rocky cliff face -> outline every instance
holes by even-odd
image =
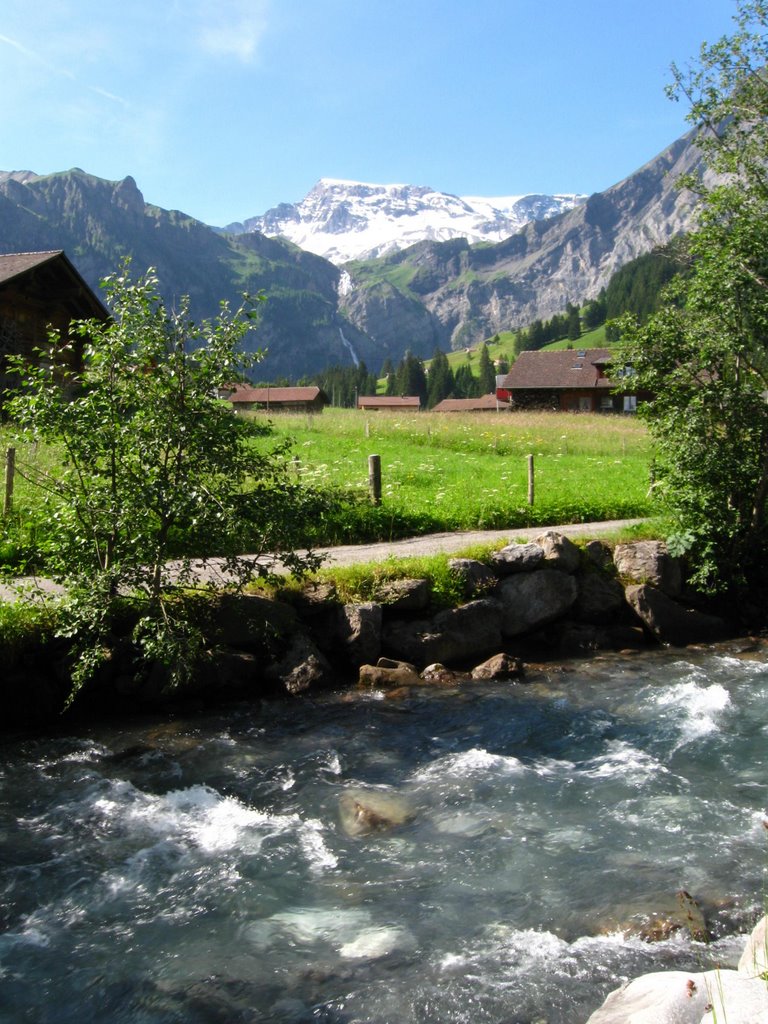
[[[675,184],[682,173],[701,168],[701,160],[688,134],[631,176],[566,213],[547,220],[530,222],[525,228],[496,245],[472,246],[462,239],[443,243],[423,242],[374,262],[349,264],[350,284],[342,303],[350,319],[376,340],[388,345],[392,331],[391,312],[417,301],[428,313],[413,344],[421,349],[436,342],[445,347],[459,347],[561,312],[568,301],[579,302],[595,296],[620,266],[693,227],[695,197]],[[391,286],[384,309],[381,302],[382,281]]]
[[[397,361],[407,349],[429,357],[436,346],[458,348],[562,311],[567,301],[579,302],[595,296],[620,266],[693,226],[694,196],[675,187],[679,174],[699,167],[699,156],[687,135],[626,180],[554,217],[529,220],[522,229],[509,233],[512,201],[462,200],[425,189],[327,183],[310,194],[316,221],[336,239],[370,230],[370,206],[380,209],[388,230],[397,222],[402,242],[410,229],[434,217],[427,238],[374,260],[349,262],[343,269],[286,241],[253,231],[237,235],[223,234],[178,211],[167,211],[146,203],[133,178],[107,182],[78,169],[42,177],[29,171],[0,172],[0,247],[4,252],[64,249],[93,288],[129,254],[138,273],[153,265],[169,304],[188,293],[195,319],[216,315],[222,298],[236,305],[244,291],[267,293],[261,323],[248,344],[269,351],[256,376],[265,380],[285,375],[295,379],[333,364],[348,365],[360,357],[376,372],[387,355]],[[503,240],[478,244],[443,231],[446,210],[450,212],[451,231],[463,225],[469,236],[479,222]],[[287,204],[270,211],[270,230],[281,230],[300,214]],[[526,217],[546,214],[550,196],[521,199]]]
[[[42,177],[29,171],[0,173],[0,249],[6,252],[64,249],[97,293],[100,280],[117,269],[123,257],[130,254],[136,274],[156,267],[164,300],[173,306],[181,295],[189,295],[194,319],[217,315],[221,299],[237,307],[244,292],[269,294],[257,329],[248,340],[249,347],[268,350],[268,356],[255,373],[265,378],[316,372],[331,363],[349,363],[350,356],[340,332],[363,357],[376,358],[373,342],[339,315],[337,299],[339,272],[331,263],[285,242],[254,233],[237,238],[227,237],[179,211],[167,211],[146,203],[133,178],[107,182],[78,169]]]
[[[428,187],[408,185],[382,185],[322,178],[300,203],[281,204],[260,216],[226,227],[229,232],[259,231],[269,236],[281,236],[308,250],[339,264],[355,259],[369,259],[400,250],[422,240],[443,241],[463,236],[471,243],[501,241],[531,221],[545,219],[572,208],[587,197],[576,195],[534,195],[493,198],[460,197],[436,191]]]

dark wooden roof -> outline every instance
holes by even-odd
[[[109,312],[62,250],[0,254],[0,288],[25,276],[42,272],[49,275],[55,275],[59,282],[67,286],[83,310],[76,314],[81,317],[90,316],[104,320],[109,318]]]
[[[465,412],[495,410],[508,408],[508,403],[497,399],[495,392],[476,398],[466,398],[462,399],[448,398],[435,405],[432,411],[437,412]]]
[[[613,386],[603,373],[611,358],[611,351],[605,348],[595,349],[570,349],[554,351],[524,351],[517,357],[508,374],[499,381],[498,386],[503,390],[605,388]]]
[[[293,404],[308,403],[319,401],[327,404],[327,398],[320,388],[316,386],[288,387],[253,387],[242,385],[237,387],[229,397],[229,401],[236,403],[281,404],[289,403]]]
[[[357,408],[413,409],[419,410],[421,402],[419,396],[380,396],[362,396],[358,397]]]

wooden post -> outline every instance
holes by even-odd
[[[368,460],[369,486],[369,490],[372,503],[377,506],[381,504],[381,460],[379,455],[369,455]]]
[[[528,489],[527,500],[529,505],[534,506],[534,457],[532,453],[527,456],[528,484]]]
[[[5,471],[5,493],[3,511],[4,516],[9,516],[12,510],[15,469],[15,461],[16,451],[15,447],[8,447],[6,452]]]

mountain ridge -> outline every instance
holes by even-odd
[[[694,142],[694,133],[687,133],[637,171],[604,192],[591,195],[583,204],[547,220],[530,222],[520,231],[496,245],[470,246],[460,240],[442,243],[423,242],[376,260],[348,264],[345,269],[349,277],[341,303],[348,318],[383,347],[393,345],[392,324],[405,320],[409,325],[414,353],[427,355],[437,346],[448,350],[471,345],[498,332],[547,318],[563,311],[569,301],[577,303],[596,297],[615,271],[635,257],[662,245],[693,227],[697,196],[676,187],[680,175],[696,171],[708,177]]]
[[[285,240],[254,231],[233,235],[211,227],[186,214],[147,204],[133,177],[108,182],[78,168],[46,175],[25,171],[0,172],[0,247],[4,252],[64,249],[93,289],[129,255],[136,273],[155,267],[165,301],[173,306],[181,295],[189,294],[194,319],[217,315],[221,299],[237,305],[243,292],[266,292],[260,325],[248,345],[269,350],[257,373],[261,379],[307,376],[333,364],[348,365],[361,358],[376,372],[386,358],[399,360],[407,348],[417,355],[431,356],[435,348],[455,349],[562,311],[568,301],[579,302],[595,297],[617,268],[693,227],[696,197],[675,187],[680,174],[704,169],[690,132],[621,182],[546,220],[533,220],[501,241],[471,244],[465,237],[421,240],[372,260],[349,261],[342,268]],[[401,199],[410,202],[411,185]]]
[[[237,234],[258,231],[270,237],[282,237],[339,265],[354,259],[376,258],[423,240],[442,241],[464,236],[470,243],[497,242],[519,230],[531,220],[552,216],[585,201],[587,197],[576,194],[536,194],[495,197],[459,196],[435,190],[429,186],[402,184],[380,184],[335,178],[321,178],[299,203],[280,203],[262,215],[228,225],[223,231]]]

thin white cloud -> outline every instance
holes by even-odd
[[[115,103],[127,106],[127,101],[121,97],[99,86],[90,85],[79,80],[77,76],[67,68],[52,62],[41,54],[24,45],[14,38],[0,34],[0,42],[14,49],[28,60],[44,68],[53,74],[66,78],[79,86]]]
[[[86,86],[90,91],[109,100],[126,107],[129,106],[128,101],[119,96],[112,93],[98,86]]]
[[[43,66],[55,73],[74,80],[75,76],[68,70],[54,65],[40,54],[28,48],[18,41],[10,37],[0,34],[0,42],[5,44],[13,48],[30,60]]]
[[[205,51],[215,56],[233,57],[244,63],[250,63],[257,56],[260,44],[268,27],[268,0],[226,0],[214,6],[206,1],[197,5],[196,14],[198,43]]]

